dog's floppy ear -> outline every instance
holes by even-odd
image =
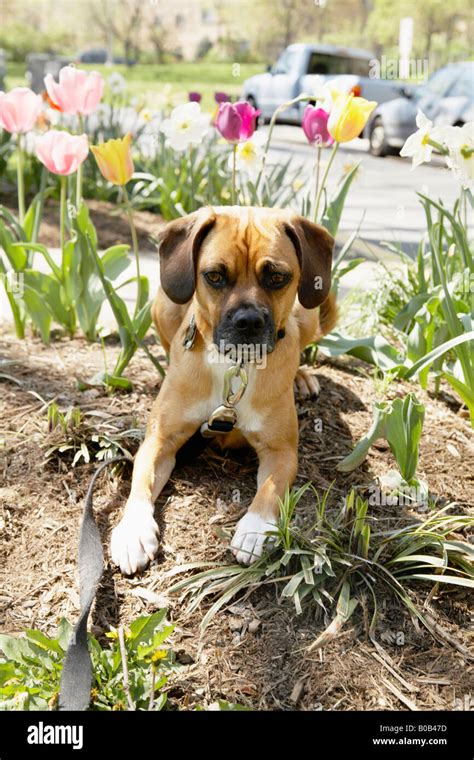
[[[312,222],[301,216],[294,216],[290,222],[284,225],[286,233],[294,245],[301,269],[301,273],[298,291],[298,298],[302,306],[308,309],[314,308],[322,303],[328,296],[331,285],[331,270],[334,241],[333,237],[321,226]]]
[[[158,241],[160,260],[160,278],[163,289],[168,297],[175,303],[184,304],[192,298],[195,287],[195,271],[197,258],[201,244],[215,222],[216,217],[209,208],[202,210],[172,221],[158,234]]]

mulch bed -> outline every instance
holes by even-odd
[[[125,214],[116,205],[106,201],[88,199],[86,203],[89,209],[91,219],[96,228],[100,249],[105,249],[113,245],[128,243],[131,247],[131,238],[129,224]],[[163,224],[162,217],[152,212],[134,210],[134,220],[137,231],[139,250],[143,252],[156,252],[156,246],[149,236],[156,236],[158,231]],[[59,203],[52,199],[48,199],[45,204],[44,211],[39,231],[38,242],[48,247],[58,248],[60,244],[59,235]],[[17,211],[16,205],[11,205],[10,199],[0,199],[5,202],[6,207],[16,215]]]
[[[224,699],[261,710],[358,710],[455,709],[474,688],[467,591],[447,588],[429,597],[430,585],[412,585],[411,597],[437,620],[440,627],[439,641],[414,622],[393,597],[381,595],[376,649],[368,637],[369,610],[359,607],[339,636],[321,650],[307,654],[306,648],[330,622],[316,617],[313,607],[296,616],[292,601],[282,601],[273,584],[221,610],[200,639],[199,626],[207,606],[187,616],[184,603],[166,591],[176,579],[168,571],[185,562],[233,561],[227,548],[229,532],[248,504],[255,490],[256,458],[250,451],[221,455],[210,450],[176,470],[159,499],[161,536],[160,555],[140,577],[126,579],[109,563],[93,614],[92,629],[100,637],[107,628],[167,605],[170,620],[177,625],[171,641],[182,668],[171,676],[168,686],[170,704],[183,709]],[[161,381],[147,357],[137,354],[127,372],[135,387],[130,394],[109,395],[101,389],[77,391],[76,379],[88,379],[104,367],[104,350],[109,368],[119,348],[112,339],[104,347],[59,337],[48,347],[31,337],[19,343],[10,333],[0,336],[0,357],[10,361],[0,371],[0,476],[1,570],[0,625],[3,632],[16,633],[31,626],[52,634],[61,616],[75,621],[79,604],[75,574],[78,532],[84,494],[97,462],[71,467],[71,454],[55,452],[46,463],[46,449],[61,442],[59,433],[47,431],[47,406],[54,398],[63,411],[73,405],[80,407],[92,428],[116,431],[142,430]],[[322,363],[318,370],[322,390],[319,399],[299,402],[300,440],[298,486],[310,479],[322,493],[334,481],[330,497],[335,505],[353,486],[364,492],[377,476],[394,466],[392,455],[382,443],[372,450],[365,464],[349,475],[335,472],[335,463],[369,427],[376,387],[361,362],[344,360]],[[420,390],[416,392],[427,408],[419,473],[442,499],[457,501],[456,510],[472,513],[474,502],[474,445],[468,420],[447,392],[436,400]],[[108,472],[97,485],[94,504],[105,546],[128,493],[131,472],[126,468],[119,477]],[[374,507],[377,518],[394,528],[406,507]],[[306,495],[298,507],[299,520],[309,519],[315,503]],[[129,434],[130,449],[135,451],[139,441]],[[403,384],[392,385],[394,395],[405,390]],[[241,503],[234,503],[235,488],[240,491]],[[159,356],[160,347],[151,342],[150,348]],[[322,418],[322,432],[313,422]]]

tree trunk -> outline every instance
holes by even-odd
[[[292,15],[294,8],[292,0],[290,0],[286,5],[285,23],[284,36],[284,45],[285,49],[293,40]]]

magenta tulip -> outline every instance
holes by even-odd
[[[88,140],[86,134],[75,136],[63,131],[51,130],[36,140],[35,147],[37,157],[52,173],[64,176],[69,175],[77,171],[79,167],[87,157],[89,150]]]
[[[214,94],[214,98],[215,102],[219,104],[225,102],[227,102],[231,100],[230,96],[226,93],[221,91],[216,91]]]
[[[192,91],[188,93],[188,98],[189,102],[195,102],[200,103],[202,99],[202,95],[198,92],[194,91]]]
[[[44,79],[45,87],[50,98],[60,111],[69,115],[87,116],[95,111],[102,97],[104,89],[104,80],[100,73],[93,71],[89,73],[71,66],[66,66],[59,71],[59,84],[55,81],[52,75],[48,74]]]
[[[235,143],[244,142],[250,139],[255,131],[257,118],[261,112],[246,102],[241,101],[234,104],[227,102],[221,103],[215,120],[215,125],[220,134],[229,142]]]
[[[323,109],[311,105],[307,105],[302,120],[302,128],[307,139],[310,144],[315,144],[319,146],[327,146],[333,144],[334,140],[330,134],[327,127],[329,117],[329,113]]]
[[[0,127],[11,133],[19,134],[27,132],[31,130],[37,120],[42,108],[42,100],[40,96],[35,94],[31,89],[24,87],[18,87],[13,89],[9,93],[0,92]]]

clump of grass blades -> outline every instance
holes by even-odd
[[[449,513],[450,504],[400,528],[378,532],[377,519],[368,514],[368,501],[351,491],[340,507],[330,509],[328,505],[329,488],[321,497],[311,483],[287,493],[280,503],[280,518],[275,530],[269,533],[272,542],[265,555],[249,567],[235,565],[192,563],[173,569],[172,574],[207,568],[176,583],[169,589],[170,593],[183,592],[184,597],[190,597],[186,612],[191,613],[210,597],[214,601],[201,622],[201,633],[205,630],[214,616],[237,595],[243,593],[245,599],[258,588],[268,584],[282,584],[281,599],[292,599],[297,613],[302,613],[304,605],[313,604],[327,615],[335,608],[336,618],[348,620],[360,599],[372,598],[372,615],[369,633],[373,634],[377,620],[380,592],[389,590],[430,630],[429,624],[409,595],[408,584],[419,581],[474,588],[474,547],[462,539],[460,532],[474,528],[474,517]],[[310,489],[315,497],[315,518],[311,524],[299,528],[293,519],[296,507],[304,493]]]
[[[83,412],[78,407],[70,407],[65,411],[61,411],[55,401],[48,406],[47,417],[48,433],[45,440],[45,462],[58,458],[70,459],[73,466],[82,462],[88,464],[94,459],[99,461],[106,460],[119,456],[126,456],[132,459],[134,453],[143,439],[143,435],[136,422],[126,417],[122,417],[99,410]]]

